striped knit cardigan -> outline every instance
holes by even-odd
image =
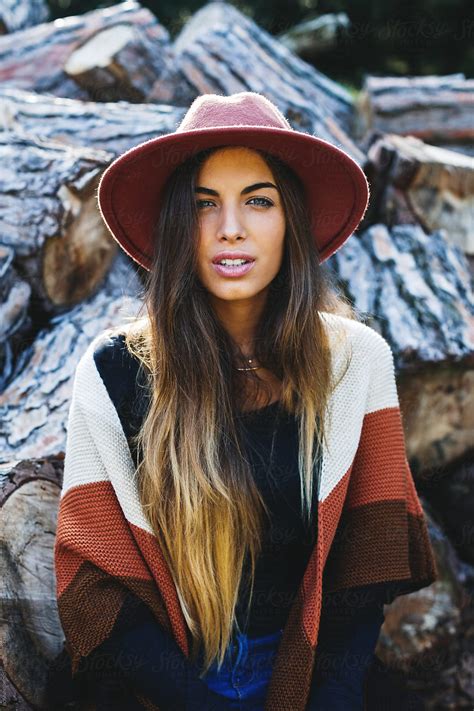
[[[320,312],[330,339],[335,384],[326,412],[327,440],[323,448],[318,510],[317,539],[282,636],[266,700],[265,711],[305,711],[317,647],[323,593],[393,580],[395,593],[391,597],[425,587],[437,579],[438,573],[423,513],[407,461],[392,352],[386,340],[369,326],[342,316]],[[140,505],[129,446],[116,411],[96,367],[92,353],[101,334],[89,344],[76,369],[68,421],[63,487],[60,500],[55,547],[55,567],[58,609],[74,676],[82,656],[86,656],[110,634],[128,587],[152,609],[156,620],[172,634],[184,653],[189,657],[190,637],[172,577]],[[141,697],[147,708],[158,708]]]

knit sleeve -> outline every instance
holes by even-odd
[[[366,584],[380,585],[386,604],[397,596],[428,586],[439,577],[424,513],[417,493],[407,457],[403,425],[397,389],[393,353],[387,341],[373,330],[371,337],[369,359],[370,379],[359,443],[352,465],[342,512],[325,568],[325,589],[338,590]]]
[[[310,691],[305,711],[321,711],[326,708],[335,711],[344,711],[364,708],[364,689],[367,673],[375,655],[375,649],[384,620],[383,602],[373,594],[372,586],[360,586],[359,588],[325,596],[321,617],[318,643]]]
[[[226,711],[231,708],[227,699],[214,693],[199,676],[197,667],[187,659],[171,635],[159,626],[148,608],[139,598],[128,592],[111,633],[81,664],[81,672],[95,691],[95,698],[110,705],[113,701],[115,711],[123,707],[120,703],[120,698],[130,685],[159,707],[160,711]]]
[[[173,637],[170,616],[162,591],[151,576],[149,562],[157,565],[157,575],[164,575],[159,549],[151,534],[146,531],[140,518],[141,510],[132,488],[134,470],[127,443],[112,405],[106,398],[97,372],[93,367],[89,351],[80,362],[76,371],[68,418],[63,480],[58,513],[54,553],[58,613],[65,638],[65,648],[70,659],[72,679],[76,679],[85,660],[111,637],[117,620],[124,618],[124,608],[130,592],[134,592],[148,611],[148,621],[154,621],[156,634],[160,627]],[[147,710],[163,711],[143,694]],[[132,526],[131,520],[137,521],[142,527]],[[114,636],[110,641],[118,645],[119,639]],[[170,588],[169,599],[173,600]]]
[[[100,497],[109,485],[107,473],[96,447],[80,397],[81,380],[79,368],[75,376],[68,417],[63,479],[57,521],[54,556],[58,611],[66,642],[66,648],[71,657],[73,675],[75,674],[81,657],[86,655],[109,634],[125,597],[126,587],[99,564],[95,547],[107,545],[107,537],[103,527],[100,535],[94,514],[100,509]]]

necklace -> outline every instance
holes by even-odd
[[[236,369],[240,371],[252,371],[261,368],[261,366],[252,366],[254,367],[236,368]],[[249,364],[251,364],[253,360],[254,359],[251,358],[247,359]]]

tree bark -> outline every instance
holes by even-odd
[[[8,496],[2,491],[1,564],[2,573],[1,614],[2,653],[5,673],[16,688],[20,690],[24,700],[35,706],[42,705],[42,698],[47,676],[48,660],[55,657],[61,651],[63,636],[56,605],[53,551],[63,463],[40,460],[36,462],[20,462],[8,470],[4,468],[2,474],[9,487]]]
[[[32,327],[32,320],[29,313],[31,297],[31,287],[25,280],[21,279],[13,265],[14,255],[13,249],[0,244],[0,377],[0,392],[2,392],[12,375],[16,358],[16,352],[21,350],[28,333]]]
[[[398,374],[398,383],[406,433],[407,453],[417,471],[436,470],[468,456],[473,447],[474,414],[474,339],[472,329],[473,296],[468,262],[460,250],[452,246],[443,230],[426,235],[419,225],[398,225],[389,230],[384,224],[377,224],[353,237],[328,260],[345,291],[366,322],[380,332],[392,345]]]
[[[96,294],[67,312],[52,319],[48,327],[39,332],[31,346],[27,349],[21,366],[14,370],[12,378],[0,396],[0,420],[2,424],[0,447],[0,463],[14,460],[61,456],[65,448],[65,427],[72,389],[72,381],[75,368],[80,357],[93,337],[104,330],[116,325],[127,315],[133,315],[138,312],[141,302],[138,297],[142,284],[126,255],[119,253],[107,277]]]
[[[2,0],[0,8],[0,35],[8,33],[12,33],[48,21],[50,16],[49,9],[46,0]]]
[[[12,88],[0,88],[0,125],[5,130],[14,131],[27,137],[50,141],[55,140],[66,146],[86,147],[107,151],[111,157],[116,157],[135,145],[169,132],[173,131],[184,115],[186,109],[179,107],[150,104],[131,104],[127,102],[109,102],[103,103],[70,99],[62,99],[49,95]]]

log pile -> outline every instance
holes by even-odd
[[[56,612],[51,556],[63,463],[68,410],[75,366],[93,336],[140,310],[144,272],[119,249],[100,219],[95,192],[101,173],[114,158],[132,146],[175,129],[193,98],[205,92],[229,94],[244,90],[260,91],[277,104],[295,128],[315,134],[345,149],[364,168],[371,186],[371,206],[355,235],[325,264],[368,324],[387,337],[394,350],[409,460],[423,501],[443,578],[431,587],[395,600],[388,610],[376,652],[384,667],[382,687],[399,670],[398,684],[420,688],[427,708],[472,708],[474,696],[468,670],[473,661],[474,616],[465,600],[474,590],[474,565],[471,530],[474,471],[468,463],[473,450],[474,349],[472,280],[474,187],[471,125],[472,83],[461,75],[424,79],[368,78],[360,102],[227,2],[211,2],[193,15],[174,41],[152,13],[133,0],[58,22],[12,23],[0,41],[0,483],[5,584],[0,593],[4,657],[0,675],[0,705],[16,709],[45,709],[44,694],[49,662],[62,652],[62,634]],[[378,709],[376,678],[369,690],[370,709]],[[41,583],[41,596],[36,596],[35,575]],[[426,663],[424,676],[417,674],[420,662]]]

